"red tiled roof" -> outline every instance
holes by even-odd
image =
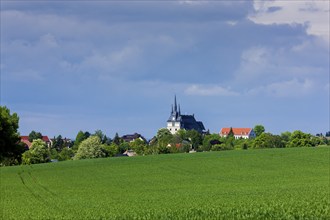
[[[32,143],[29,141],[29,136],[21,136],[21,142],[25,143],[30,149]],[[47,143],[50,142],[50,138],[49,140],[48,136],[42,136],[42,140]]]
[[[251,132],[252,128],[232,128],[232,130],[235,136],[236,135],[247,135]],[[220,132],[221,135],[225,135],[229,134],[231,128],[222,128]]]

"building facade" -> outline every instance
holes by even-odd
[[[205,128],[202,122],[200,121],[196,121],[194,115],[182,115],[181,112],[180,105],[177,105],[176,97],[175,95],[174,103],[174,107],[172,104],[172,108],[170,116],[168,120],[167,121],[167,129],[173,134],[175,134],[178,130],[182,129],[189,130],[195,130],[201,133],[205,132]]]
[[[219,134],[222,137],[227,137],[229,134],[231,129],[233,133],[233,134],[236,140],[241,138],[245,139],[254,138],[257,136],[252,128],[222,128]]]

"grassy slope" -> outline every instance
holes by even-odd
[[[322,148],[305,148],[212,152],[206,153],[162,155],[128,158],[112,158],[64,162],[38,165],[1,168],[1,212],[3,219],[48,219],[61,218],[70,219],[121,218],[143,217],[148,219],[173,218],[189,219],[196,218],[245,218],[249,219],[282,218],[330,218],[329,202],[330,160],[330,147]]]

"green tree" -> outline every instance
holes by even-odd
[[[118,133],[116,133],[113,139],[113,143],[114,143],[118,146],[124,141],[119,137]]]
[[[281,137],[277,135],[273,135],[270,133],[262,133],[262,134],[255,138],[252,145],[254,149],[255,148],[282,148],[286,146],[284,144]]]
[[[65,146],[65,144],[61,135],[59,135],[55,138],[54,136],[52,147],[53,148],[58,152],[60,152]]]
[[[290,140],[287,145],[289,147],[310,147],[315,146],[312,139],[312,135],[310,134],[305,133],[299,130],[295,130],[291,135]]]
[[[161,153],[170,153],[166,149],[173,139],[173,136],[168,129],[164,128],[160,129],[159,129],[156,136],[157,140],[157,142],[160,154]]]
[[[119,153],[119,147],[115,144],[113,143],[109,145],[105,144],[104,144],[100,147],[102,148],[104,153],[105,153],[105,157],[112,157]]]
[[[110,139],[100,130],[96,130],[94,134],[92,135],[98,136],[100,139],[102,143],[103,144],[107,144],[105,143],[109,144],[111,143],[111,139]]]
[[[19,126],[19,118],[16,113],[10,114],[10,110],[4,106],[0,106],[0,165],[8,165],[19,164],[21,161],[21,155],[25,150],[23,145],[19,143],[20,141],[20,136],[17,130]]]
[[[133,141],[129,143],[131,149],[139,155],[144,155],[146,150],[147,150],[147,147],[145,142],[139,138],[138,138]]]
[[[42,135],[40,132],[37,132],[33,130],[33,131],[30,132],[29,137],[29,141],[32,142],[34,141],[32,140],[41,139],[42,139],[43,136]]]
[[[34,139],[29,150],[23,153],[22,158],[23,165],[24,164],[30,164],[45,163],[50,161],[50,158],[49,151],[44,141],[40,139],[36,139],[35,141]]]
[[[230,130],[227,136],[227,138],[232,137],[234,137],[234,133],[232,127],[230,127]]]
[[[202,140],[202,135],[198,132],[195,130],[188,130],[186,135],[187,135],[188,140],[190,141],[193,149],[197,151],[199,147],[202,143],[203,139]]]
[[[74,142],[74,144],[72,148],[75,150],[77,150],[81,142],[87,139],[90,135],[90,133],[88,132],[84,132],[80,130],[78,133]]]
[[[63,148],[61,152],[58,155],[58,159],[61,161],[70,160],[74,157],[74,153],[72,149],[70,148],[64,147],[66,148]]]
[[[263,125],[255,125],[254,129],[253,129],[256,135],[256,137],[260,136],[261,134],[265,132],[265,129]]]
[[[210,135],[205,135],[203,140],[202,142],[202,146],[200,150],[205,151],[210,151],[213,145],[219,144],[218,145],[222,143],[221,138],[219,135],[220,134],[208,134]]]
[[[90,136],[90,137],[80,143],[78,150],[75,156],[74,157],[75,160],[83,159],[87,159],[96,158],[105,157],[106,155],[102,149],[102,144],[100,138],[97,136]]]

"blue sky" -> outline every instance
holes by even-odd
[[[314,134],[329,131],[329,1],[172,1],[1,1],[1,105],[5,105],[20,116],[20,133],[27,136],[33,129],[51,137],[58,135],[74,138],[79,130],[93,132],[99,128],[110,138],[117,132],[121,135],[137,132],[149,138],[156,134],[157,130],[165,126],[176,94],[183,113],[195,114],[196,119],[204,122],[205,127],[213,133],[219,132],[222,127],[253,127],[257,124],[265,125],[266,131],[278,134],[285,131],[300,130]]]

